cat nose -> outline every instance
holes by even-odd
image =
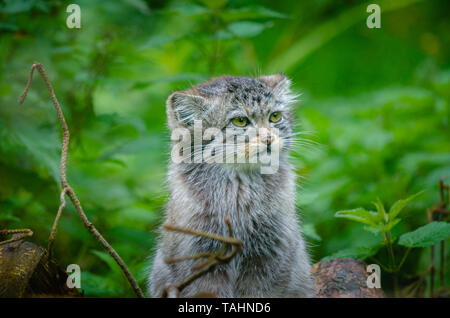
[[[274,138],[272,137],[274,136],[269,135],[267,136],[265,136],[262,138],[262,142],[268,145],[270,145],[272,142]]]

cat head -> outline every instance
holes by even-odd
[[[254,77],[223,76],[195,86],[187,90],[174,92],[169,97],[166,104],[169,128],[173,131],[177,129],[185,129],[193,131],[195,121],[201,121],[203,131],[209,128],[215,128],[225,133],[237,136],[245,134],[253,129],[266,132],[254,138],[246,139],[247,143],[263,145],[269,148],[277,146],[281,151],[289,149],[293,134],[293,117],[290,106],[295,99],[290,90],[290,80],[282,74]]]

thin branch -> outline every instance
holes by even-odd
[[[65,195],[66,195],[67,188],[63,188],[62,193],[61,191],[60,199],[61,203],[58,209],[58,211],[53,224],[49,239],[48,245],[48,249],[49,253],[48,254],[48,258],[51,258],[52,254],[52,250],[53,244],[56,234],[56,232],[59,220],[66,205]]]
[[[21,234],[23,235],[18,235],[8,240],[2,241],[0,241],[0,245],[8,244],[13,242],[21,240],[27,237],[31,237],[33,235],[33,231],[29,229],[16,229],[14,230],[0,230],[0,236],[14,234]]]
[[[63,134],[62,147],[61,158],[60,171],[61,183],[63,190],[67,184],[68,185],[66,174],[66,164],[67,160],[68,150],[70,135],[68,127],[66,122],[61,108],[52,87],[50,82],[43,68],[42,64],[38,63],[34,63],[31,68],[28,81],[26,87],[24,91],[20,97],[19,102],[21,104],[23,103],[26,97],[32,82],[33,73],[36,68],[41,75],[49,91],[53,103],[57,112],[58,116],[62,129]]]
[[[204,232],[202,231],[189,229],[173,225],[167,224],[163,226],[166,230],[179,232],[182,233],[195,236],[201,236],[207,238],[208,238],[219,241],[225,243],[234,245],[239,244],[243,244],[238,240],[232,237],[225,237],[220,235]]]
[[[166,264],[172,264],[178,262],[189,260],[193,260],[201,258],[203,258],[211,256],[211,253],[207,252],[203,253],[199,253],[195,255],[190,256],[186,256],[174,258],[166,258],[165,260]]]
[[[61,198],[61,202],[52,229],[49,239],[49,248],[51,248],[54,240],[59,219],[66,204],[64,197],[67,194],[75,207],[77,213],[81,219],[85,227],[91,234],[107,251],[115,260],[124,273],[138,297],[145,298],[139,286],[128,268],[122,259],[118,254],[88,219],[74,191],[67,181],[66,172],[66,168],[69,144],[70,136],[69,130],[67,125],[61,108],[54,92],[51,84],[43,67],[40,63],[34,63],[31,68],[29,78],[25,89],[19,100],[20,104],[24,101],[31,85],[34,69],[37,69],[44,81],[50,93],[52,101],[57,112],[62,129],[63,136],[62,141],[62,145],[60,169],[61,187],[62,185]]]
[[[163,292],[162,297],[168,297],[170,298],[177,297],[182,290],[198,278],[209,272],[218,265],[225,264],[229,262],[235,255],[241,251],[243,247],[243,243],[239,240],[233,237],[233,233],[230,221],[227,216],[224,220],[228,228],[229,236],[227,237],[196,230],[188,229],[168,224],[164,225],[164,229],[171,231],[208,238],[225,243],[222,247],[215,252],[207,252],[199,253],[195,255],[176,258],[169,258],[165,260],[166,263],[171,264],[175,262],[205,258],[207,258],[201,262],[197,264],[192,268],[197,271],[177,285],[169,285]],[[232,251],[227,255],[230,246]]]

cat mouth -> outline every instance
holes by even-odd
[[[248,157],[253,155],[257,155],[259,156],[262,152],[262,154],[266,154],[265,153],[270,155],[272,152],[272,145],[270,144],[262,144],[254,143],[248,144],[249,143],[245,144],[245,156]],[[257,150],[251,153],[250,152],[250,147],[255,147],[252,149],[256,149]],[[264,151],[259,151],[262,150]]]

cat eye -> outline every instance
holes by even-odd
[[[270,115],[269,120],[269,121],[275,123],[280,121],[282,117],[281,114],[281,112],[274,112]]]
[[[242,116],[240,117],[236,117],[231,120],[231,121],[235,126],[240,127],[244,127],[248,125],[249,121],[247,117],[242,117]]]

